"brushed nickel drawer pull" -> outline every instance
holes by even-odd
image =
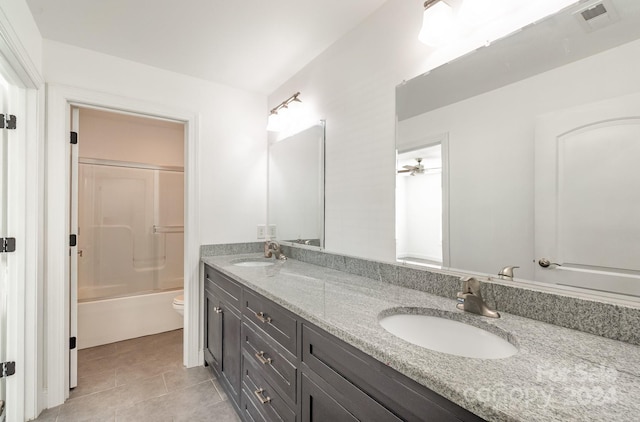
[[[264,351],[260,351],[256,353],[255,354],[256,358],[263,364],[270,364],[272,363],[272,359],[271,358],[267,358],[264,356],[265,352]]]
[[[272,321],[271,317],[267,316],[264,312],[259,312],[254,315],[263,323],[269,323]]]
[[[272,400],[271,399],[270,397],[264,397],[264,395],[262,394],[264,391],[265,390],[261,388],[259,389],[254,391],[254,393],[263,405],[264,404],[268,403]]]
[[[214,307],[213,309],[217,314],[218,312],[218,314],[223,312],[222,309],[223,308],[218,307]]]

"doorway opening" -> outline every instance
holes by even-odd
[[[441,268],[443,264],[443,176],[442,144],[439,143],[403,151],[397,152],[396,203],[396,261]]]
[[[81,350],[183,328],[183,305],[185,180],[184,175],[185,123],[99,109],[73,106],[71,110],[71,128],[77,132],[78,143],[71,148],[71,232],[77,235],[76,251],[71,256],[70,321],[72,337],[77,326],[77,349]],[[75,387],[75,358],[71,352],[70,387]]]

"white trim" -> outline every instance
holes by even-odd
[[[15,169],[17,178],[12,183],[18,192],[9,199],[17,218],[17,230],[11,234],[19,239],[15,259],[18,268],[14,271],[17,287],[12,298],[15,308],[8,317],[19,340],[12,339],[16,361],[19,367],[25,369],[8,379],[20,389],[7,403],[7,420],[29,420],[35,418],[44,407],[42,387],[43,383],[42,356],[44,352],[42,338],[42,319],[43,257],[44,169],[42,162],[44,147],[43,143],[44,101],[43,79],[20,40],[4,10],[0,6],[0,71],[17,89],[16,95],[17,103],[11,114],[18,115],[17,149],[11,157],[10,168]]]
[[[28,53],[22,44],[19,37],[14,30],[9,19],[0,6],[0,51],[4,56],[4,60],[11,67],[22,83],[20,85],[25,88],[32,89],[40,89],[44,83],[44,80],[40,74]]]
[[[47,333],[48,350],[46,361],[48,384],[48,406],[52,407],[63,403],[68,395],[68,321],[68,282],[69,276],[68,253],[69,219],[69,169],[67,164],[69,155],[69,110],[71,105],[94,107],[180,121],[185,123],[185,226],[184,293],[185,300],[184,331],[184,363],[187,368],[203,364],[199,354],[200,311],[199,302],[199,201],[198,166],[199,116],[197,112],[84,89],[59,85],[47,85],[48,120],[47,127],[47,283]]]

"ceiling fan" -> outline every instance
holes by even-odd
[[[417,164],[412,166],[413,165],[404,165],[403,168],[405,170],[398,170],[397,173],[410,173],[411,177],[417,174],[423,174],[426,172],[424,171],[435,170],[440,169],[440,167],[436,168],[426,168],[421,164],[422,160],[422,158],[414,158],[417,162]]]

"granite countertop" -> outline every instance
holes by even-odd
[[[350,344],[459,405],[490,421],[636,421],[640,412],[640,346],[633,345],[501,312],[501,319],[492,319],[456,310],[456,301],[362,277],[290,259],[268,267],[241,267],[232,264],[240,259],[261,258],[261,254],[202,257],[202,261]],[[484,328],[511,341],[520,350],[516,355],[503,359],[475,359],[440,353],[411,344],[389,333],[377,323],[380,316],[397,311],[444,315]]]

